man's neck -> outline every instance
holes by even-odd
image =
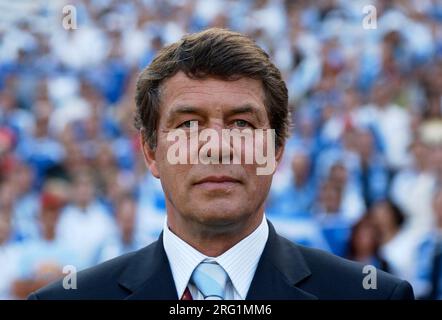
[[[174,234],[203,254],[209,257],[218,257],[227,251],[249,235],[261,224],[263,217],[263,211],[260,215],[256,214],[245,222],[235,222],[230,225],[220,226],[205,226],[198,223],[186,221],[184,223],[182,219],[178,218],[179,222],[175,220],[176,216],[168,215],[168,227]]]

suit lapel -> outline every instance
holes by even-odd
[[[317,299],[317,297],[295,286],[300,282],[311,275],[310,271],[299,249],[291,242],[277,235],[272,224],[268,220],[269,228],[269,238],[262,254],[249,290],[246,299],[251,300],[277,299],[282,300],[305,299]],[[169,263],[163,246],[161,233],[159,240],[136,253],[132,261],[123,272],[118,283],[130,293],[125,299],[136,300],[178,300],[176,289]]]
[[[295,244],[277,235],[272,224],[268,220],[269,228],[269,238],[262,254],[248,293],[246,299],[249,300],[270,300],[274,299],[283,300],[291,300],[295,299],[302,300],[306,300],[317,299],[317,297],[303,290],[296,286],[300,281],[312,275],[301,253]]]
[[[132,300],[178,300],[176,289],[169,263],[163,246],[161,233],[158,241],[139,251],[125,270],[119,280],[119,284],[131,292],[126,298]]]

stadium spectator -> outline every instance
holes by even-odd
[[[0,268],[0,300],[14,299],[15,298],[12,292],[12,284],[14,280],[18,270],[19,266],[18,258],[19,252],[19,246],[13,241],[12,234],[12,227],[11,218],[9,214],[1,210],[0,213],[0,261],[2,264],[2,268]]]
[[[438,189],[434,194],[433,205],[436,223],[431,232],[421,241],[417,257],[417,269],[416,294],[418,298],[437,300],[442,299],[442,189]]]
[[[20,247],[18,262],[18,268],[16,278],[12,285],[12,292],[16,298],[23,299],[27,297],[30,293],[38,288],[47,284],[62,276],[64,267],[70,265],[78,265],[78,259],[75,252],[68,246],[60,241],[60,237],[56,233],[56,228],[61,210],[65,205],[68,199],[68,195],[69,191],[67,183],[60,180],[53,179],[46,182],[43,188],[40,200],[41,204],[37,222],[38,228],[38,237],[24,241]]]
[[[349,245],[347,253],[347,258],[363,263],[366,265],[372,265],[384,271],[389,272],[389,268],[388,264],[381,256],[379,251],[380,243],[379,232],[373,223],[372,218],[368,213],[360,219],[358,223],[353,226],[349,242]]]
[[[110,237],[114,236],[116,229],[113,219],[107,209],[97,198],[93,177],[90,173],[82,173],[74,178],[72,189],[73,197],[72,202],[63,209],[56,229],[57,235],[60,239],[67,247],[72,248],[79,257],[79,263],[75,267],[79,270],[97,263],[99,249],[104,242]]]
[[[380,256],[388,263],[390,272],[398,276],[410,279],[414,279],[413,275],[414,271],[413,265],[414,251],[414,238],[411,236],[401,228],[405,222],[405,217],[402,211],[395,204],[388,200],[384,200],[375,204],[370,211],[374,223],[379,233],[380,244]]]
[[[138,242],[135,233],[135,227],[137,210],[136,206],[136,202],[132,195],[128,194],[120,197],[116,203],[116,210],[114,214],[118,228],[118,236],[109,239],[105,242],[100,250],[98,261],[102,262],[129,252],[140,249],[145,244]]]

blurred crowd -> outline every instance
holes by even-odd
[[[183,34],[211,27],[224,27],[251,35],[268,53],[282,72],[289,89],[293,128],[283,159],[275,175],[265,213],[281,234],[298,243],[326,250],[347,258],[376,266],[411,282],[418,298],[442,300],[442,0],[345,1],[341,0],[258,0],[254,1],[212,0],[70,0],[75,9],[76,29],[64,29],[63,1],[24,0],[13,2],[0,1],[0,299],[19,299],[63,274],[65,267],[70,265],[79,270],[147,245],[158,237],[164,223],[165,203],[160,184],[146,169],[140,152],[138,132],[133,128],[135,80],[138,72],[150,62],[159,48],[179,39]],[[364,6],[372,4],[376,9],[375,29],[363,28]]]

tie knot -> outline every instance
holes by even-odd
[[[206,261],[200,263],[195,269],[191,277],[191,283],[193,283],[203,295],[205,300],[225,300],[225,291],[228,278],[228,275],[222,267],[217,263],[213,261]]]

